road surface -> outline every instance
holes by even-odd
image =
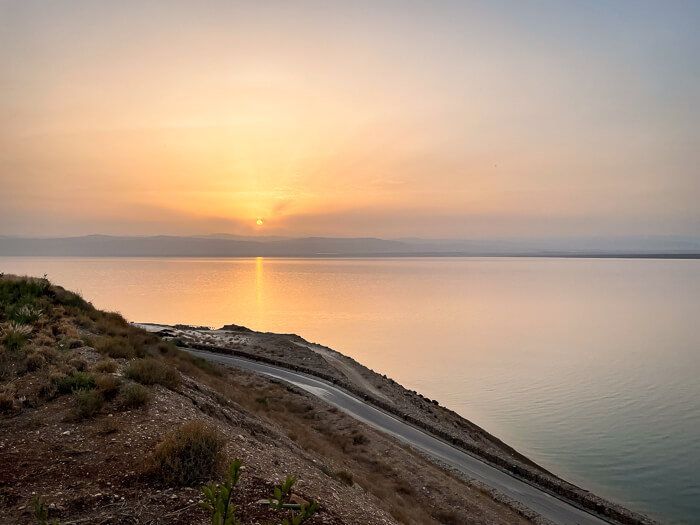
[[[208,360],[245,369],[290,383],[320,398],[357,419],[457,469],[470,478],[480,481],[512,499],[518,501],[542,516],[556,523],[571,525],[600,525],[608,522],[551,495],[482,461],[475,457],[364,402],[356,397],[321,379],[294,371],[236,357],[209,352],[187,349],[190,353]]]

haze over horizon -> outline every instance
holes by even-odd
[[[700,33],[700,4],[692,2],[352,2],[271,2],[246,5],[220,1],[131,3],[74,1],[48,2],[0,0],[0,235],[26,236],[117,235],[198,235],[219,232],[239,235],[361,237],[490,238],[696,236],[700,228],[700,147]]]

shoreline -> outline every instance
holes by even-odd
[[[373,371],[352,359],[330,348],[309,342],[294,334],[279,334],[258,332],[236,325],[227,325],[218,330],[184,325],[164,325],[148,323],[131,323],[138,326],[195,349],[244,358],[291,370],[320,378],[362,399],[366,404],[378,408],[503,471],[516,478],[605,519],[627,525],[650,525],[658,523],[651,518],[595,495],[556,476],[489,433],[447,408],[415,391],[408,390],[387,376]]]

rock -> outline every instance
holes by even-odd
[[[69,436],[70,434],[70,430],[67,430],[63,432],[62,435],[64,435]]]
[[[310,502],[301,497],[293,493],[292,493],[289,498],[289,503],[293,504],[297,504],[305,506],[309,506]]]

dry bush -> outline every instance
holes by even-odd
[[[0,392],[0,413],[4,413],[11,412],[14,408],[14,395],[10,393],[6,392]]]
[[[37,350],[38,353],[44,357],[47,362],[51,362],[59,355],[56,349],[50,346],[40,346]]]
[[[107,400],[113,399],[119,392],[121,384],[118,378],[110,374],[100,374],[95,377],[95,385],[98,390],[104,397]]]
[[[347,472],[348,471],[339,471],[335,473],[335,475],[340,481],[349,486],[353,486],[354,482],[352,474]]]
[[[27,370],[31,371],[36,370],[41,368],[45,365],[46,361],[44,357],[40,353],[36,352],[31,352],[26,358],[25,363]]]
[[[120,403],[125,408],[131,409],[140,408],[150,402],[152,396],[148,388],[140,384],[130,383],[122,388],[120,394]]]
[[[101,393],[96,389],[78,389],[73,392],[75,402],[74,409],[74,415],[77,420],[80,420],[92,417],[100,410],[104,402],[104,399]]]
[[[177,370],[154,359],[138,359],[131,363],[125,371],[125,376],[138,382],[147,385],[159,384],[173,390],[177,389],[181,383],[181,378]]]
[[[118,366],[117,362],[111,359],[105,359],[100,361],[96,364],[95,369],[97,372],[106,373],[113,373],[117,371]]]
[[[167,485],[190,485],[196,482],[209,480],[219,472],[223,464],[223,457],[222,452],[225,442],[225,438],[216,428],[201,421],[189,421],[170,433],[156,446],[152,460],[153,464],[152,471],[155,476]]]
[[[80,357],[73,357],[68,360],[68,365],[78,371],[83,372],[87,370],[88,364],[86,360]]]
[[[112,358],[132,358],[137,356],[137,352],[127,339],[120,337],[107,337],[109,338],[104,338],[97,343],[96,348],[98,351]]]
[[[102,434],[112,434],[116,433],[120,430],[120,426],[114,417],[109,417],[104,419],[101,423],[99,427],[99,432]]]
[[[109,312],[105,312],[96,320],[95,325],[99,332],[102,334],[114,337],[115,336],[120,336],[124,337],[128,335],[129,324],[122,316],[116,313]]]

